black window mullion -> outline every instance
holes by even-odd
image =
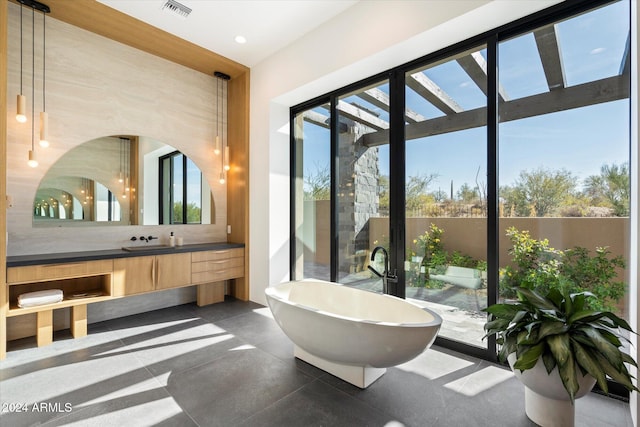
[[[295,270],[296,266],[295,260],[296,256],[296,250],[297,240],[295,223],[296,213],[296,186],[297,170],[296,157],[297,153],[296,142],[296,136],[295,127],[297,114],[294,109],[290,109],[290,116],[289,120],[290,128],[290,209],[290,218],[289,257],[290,273],[289,271],[290,280],[296,280],[296,274]]]
[[[494,36],[487,39],[487,162],[487,281],[488,305],[496,304],[498,295],[499,265],[499,249],[498,245],[499,239],[499,209],[498,202],[499,188],[498,171],[499,157],[498,142],[499,134],[498,130],[499,120],[498,90],[499,86],[498,65],[498,38]],[[487,348],[489,356],[494,362],[497,358],[495,334],[487,338]]]
[[[405,160],[405,119],[404,115],[405,107],[405,85],[404,72],[396,70],[389,75],[389,100],[390,122],[389,141],[390,147],[389,160],[390,164],[389,191],[390,191],[389,204],[390,261],[391,273],[395,270],[398,277],[397,283],[388,282],[388,293],[405,299],[405,274],[404,270],[405,248],[405,209],[406,205],[405,176],[406,169]]]
[[[181,154],[182,160],[182,173],[183,177],[182,182],[182,193],[183,197],[182,198],[183,202],[182,209],[182,224],[188,224],[187,215],[187,183],[187,156]]]
[[[334,94],[330,99],[330,157],[331,161],[330,168],[330,233],[330,281],[334,282],[338,281],[339,260],[338,239],[339,241],[338,218],[338,178],[339,152],[338,148],[339,140],[339,115],[337,107],[338,99],[338,95]]]

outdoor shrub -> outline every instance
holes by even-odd
[[[610,257],[610,251],[605,248],[597,247],[593,257],[587,248],[580,247],[564,250],[558,250],[550,247],[548,239],[537,240],[532,238],[528,231],[520,231],[511,226],[506,232],[513,246],[509,251],[514,265],[503,268],[500,273],[500,292],[503,297],[513,299],[516,295],[515,288],[519,287],[531,289],[541,294],[546,294],[552,289],[557,289],[561,292],[577,293],[586,291],[591,292],[597,297],[589,300],[590,308],[596,310],[612,310],[614,303],[624,296],[625,288],[624,282],[616,281],[617,273],[616,268],[625,268],[624,259],[620,256]]]
[[[438,227],[433,223],[429,225],[429,229],[412,242],[417,250],[409,248],[407,251],[408,259],[412,260],[415,258],[419,259],[419,263],[411,261],[409,269],[407,272],[407,281],[411,286],[415,286],[436,289],[445,287],[445,282],[438,280],[429,280],[429,274],[444,274],[448,265],[453,265],[463,267],[476,268],[486,271],[486,261],[482,260],[477,260],[468,255],[455,251],[450,255],[444,248],[442,237],[445,230]]]

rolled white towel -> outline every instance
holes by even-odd
[[[22,308],[32,307],[42,305],[55,303],[59,302],[63,300],[63,291],[59,289],[51,289],[49,290],[37,291],[25,293],[18,296],[18,306]]]

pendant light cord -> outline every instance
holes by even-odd
[[[46,90],[45,92],[46,84],[46,20],[46,13],[43,13],[43,111],[47,112],[46,111]]]
[[[20,93],[22,96],[23,92],[23,9],[24,9],[22,5],[20,7],[20,63]]]
[[[32,151],[35,151],[34,139],[35,127],[35,123],[34,116],[35,112],[34,105],[35,103],[33,102],[35,95],[35,8],[32,8],[32,103],[32,147]]]

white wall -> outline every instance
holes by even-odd
[[[264,290],[267,286],[289,279],[289,152],[288,121],[289,107],[468,38],[559,2],[559,0],[475,0],[385,1],[360,1],[344,12],[256,66],[251,71],[250,164],[250,299],[265,305]]]

